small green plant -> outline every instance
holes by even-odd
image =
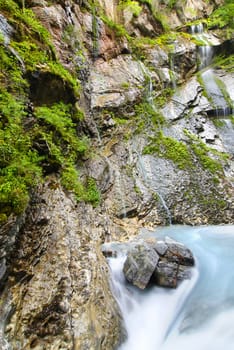
[[[146,101],[137,105],[136,104],[134,108],[135,112],[135,118],[134,118],[137,123],[137,132],[143,131],[144,128],[145,130],[145,125],[151,125],[157,129],[161,127],[165,122],[165,120],[161,113],[154,108],[151,104]]]
[[[102,20],[106,25],[108,27],[113,31],[117,38],[121,38],[124,37],[128,40],[129,40],[130,42],[131,38],[127,31],[124,27],[124,26],[115,22],[106,16],[104,15],[102,15],[101,18]]]
[[[172,9],[173,8],[174,8],[176,4],[176,0],[169,0],[168,5],[168,7]]]
[[[126,9],[132,13],[134,15],[132,16],[138,17],[140,14],[142,10],[142,8],[137,1],[127,0],[121,0],[119,6],[120,9]]]
[[[233,54],[227,57],[217,56],[216,56],[214,60],[214,66],[220,68],[221,68],[229,72],[234,72],[234,56]]]
[[[99,190],[97,188],[95,180],[92,178],[87,178],[85,184],[82,184],[79,177],[79,174],[75,166],[71,163],[67,163],[63,169],[62,171],[61,178],[61,182],[64,187],[68,190],[73,192],[75,195],[78,201],[84,201],[89,202],[96,206],[99,204],[101,198]]]
[[[95,206],[97,206],[100,202],[101,196],[100,192],[97,187],[96,183],[94,179],[89,177],[86,182],[86,192],[84,198],[86,201],[91,203]]]
[[[128,82],[123,82],[121,85],[121,86],[124,90],[128,90],[130,86],[130,83]]]

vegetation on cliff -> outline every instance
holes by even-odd
[[[5,220],[12,212],[18,214],[24,210],[28,202],[31,189],[42,180],[44,176],[52,172],[61,173],[62,181],[66,189],[74,191],[78,200],[86,200],[96,204],[99,200],[99,193],[92,179],[88,179],[82,184],[79,180],[79,174],[76,168],[76,164],[83,155],[88,151],[89,145],[88,138],[82,133],[76,133],[83,117],[81,111],[62,99],[63,92],[56,92],[52,104],[49,96],[40,101],[40,96],[36,96],[35,101],[31,100],[34,94],[32,83],[37,85],[37,77],[45,76],[44,84],[50,84],[55,80],[57,89],[61,86],[67,90],[74,101],[79,94],[80,86],[76,77],[62,66],[57,59],[50,35],[35,17],[32,11],[28,9],[23,9],[15,2],[10,0],[0,2],[0,9],[13,29],[12,37],[9,44],[5,44],[3,33],[0,38],[0,135],[0,205],[1,221]]]
[[[77,75],[78,66],[75,71],[69,71],[60,63],[50,35],[43,25],[37,20],[32,10],[27,8],[22,1],[2,0],[0,4],[0,11],[7,20],[12,29],[10,43],[5,42],[4,34],[0,34],[0,145],[0,209],[1,217],[5,219],[13,212],[17,214],[24,210],[28,202],[31,189],[47,175],[54,172],[59,175],[63,185],[68,190],[74,192],[78,200],[84,200],[96,204],[100,201],[100,194],[93,179],[88,177],[81,181],[77,165],[90,154],[90,142],[83,127],[83,114],[76,103],[82,90]],[[154,6],[150,0],[140,0],[136,1],[122,0],[117,7],[119,12],[127,11],[132,14],[133,22],[144,11],[156,24],[155,34],[147,35],[139,24],[138,27],[140,34],[129,33],[121,18],[114,20],[107,16],[106,12],[97,1],[89,1],[81,5],[92,14],[93,57],[89,52],[92,59],[98,58],[98,43],[100,32],[100,21],[113,33],[113,37],[118,41],[126,40],[132,56],[139,60],[145,60],[148,48],[162,47],[169,55],[175,47],[171,43],[182,37],[187,40],[193,40],[189,34],[180,30],[171,30],[165,16]],[[134,106],[129,107],[131,118],[115,113],[115,122],[125,124],[126,120],[130,119],[129,127],[134,124],[136,132],[142,132],[145,127],[150,124],[156,135],[150,139],[150,143],[145,149],[145,153],[157,153],[161,156],[173,160],[181,169],[190,166],[194,153],[201,163],[205,156],[198,156],[198,147],[192,146],[188,148],[184,143],[163,135],[160,129],[165,122],[160,112],[151,106],[142,92],[142,100],[137,102]],[[222,28],[233,29],[232,17],[233,13],[233,5],[230,0],[226,0],[223,5],[216,9],[207,20],[209,28]],[[157,92],[156,104],[159,108],[172,93],[171,86],[163,86],[162,90]],[[217,64],[232,69],[232,58],[221,58]],[[71,37],[73,24],[63,29],[67,36],[64,40],[69,41],[69,29]],[[78,44],[77,54],[84,59],[82,42]],[[177,5],[175,1],[169,1],[168,8],[175,9]],[[127,83],[121,87],[127,91],[131,86]],[[145,76],[145,85],[149,84]]]

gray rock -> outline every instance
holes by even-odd
[[[0,282],[1,280],[4,276],[6,272],[6,260],[4,257],[2,260],[1,258],[0,265]]]
[[[162,241],[158,241],[154,246],[154,248],[157,252],[159,255],[163,256],[166,252],[168,248],[168,247],[166,243]]]
[[[179,264],[189,266],[193,266],[195,263],[193,255],[191,251],[186,247],[182,244],[175,241],[174,242],[172,241],[171,243],[167,242],[168,250],[167,250],[165,255],[163,256],[170,262],[175,262]]]
[[[129,282],[143,290],[147,286],[159,260],[159,257],[155,250],[152,247],[145,243],[139,243],[131,249],[128,253],[126,261],[125,260],[123,271],[126,278]]]
[[[177,276],[178,272],[178,264],[174,262],[160,261],[159,262],[154,273],[154,279],[156,284],[163,287],[176,288],[178,280]]]
[[[181,280],[190,279],[191,277],[191,269],[188,267],[183,265],[179,265],[177,277],[178,281],[183,281]]]

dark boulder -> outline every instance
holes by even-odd
[[[176,262],[179,264],[187,266],[193,266],[195,261],[191,251],[185,246],[182,244],[171,239],[166,238],[166,244],[168,248],[164,256],[168,261],[172,262]]]
[[[163,287],[176,288],[178,279],[177,277],[178,271],[178,264],[176,263],[165,261],[159,261],[157,266],[154,272],[154,278],[153,278],[156,284]]]

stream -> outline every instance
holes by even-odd
[[[168,289],[154,286],[146,291],[139,290],[126,282],[122,273],[122,268],[125,258],[127,248],[123,245],[113,247],[118,253],[117,258],[109,258],[109,263],[112,273],[114,293],[122,312],[128,337],[125,343],[120,346],[119,350],[183,350],[188,348],[192,350],[219,350],[225,347],[230,350],[234,343],[234,271],[233,267],[234,255],[234,225],[193,227],[180,225],[158,228],[152,232],[143,229],[139,237],[152,237],[161,238],[168,236],[184,244],[192,250],[196,260],[196,264],[192,274],[192,278],[181,283],[177,289]]]

